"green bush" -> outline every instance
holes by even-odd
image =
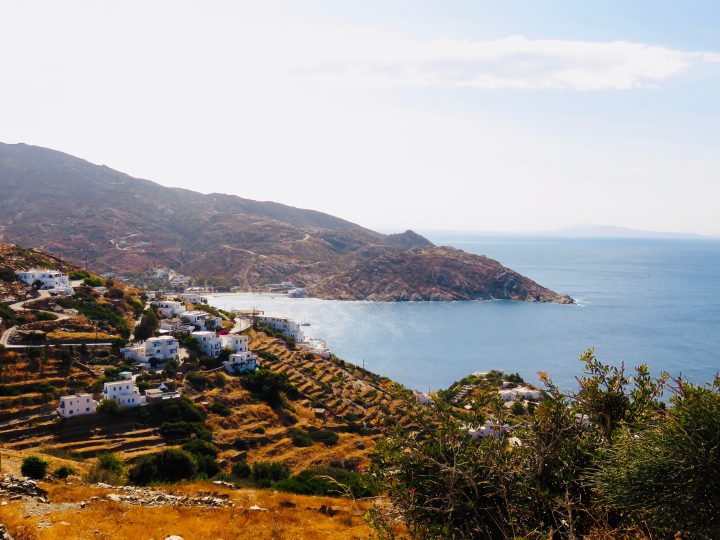
[[[218,450],[216,446],[210,442],[202,440],[193,440],[182,445],[182,449],[194,455],[201,455],[216,458],[218,454]]]
[[[283,394],[293,397],[297,397],[297,391],[290,383],[285,375],[273,372],[262,367],[253,372],[245,372],[240,377],[240,383],[258,399],[267,403],[271,406],[281,405],[283,401]]]
[[[327,446],[333,446],[337,444],[339,437],[335,432],[327,430],[320,429],[309,432],[309,436],[312,440],[316,442],[320,442]]]
[[[119,414],[120,408],[118,404],[115,400],[109,399],[103,399],[98,405],[96,409],[97,413],[104,414],[110,416],[116,416]]]
[[[0,280],[8,282],[16,281],[18,279],[16,273],[12,269],[5,267],[0,267]]]
[[[84,284],[91,287],[99,287],[103,286],[104,281],[100,278],[98,277],[94,277],[90,276],[83,279]]]
[[[257,462],[252,465],[251,479],[258,487],[268,487],[274,483],[289,477],[290,473],[289,467],[283,463],[279,462]]]
[[[308,435],[308,434],[301,430],[296,428],[292,428],[287,431],[292,441],[294,446],[299,447],[308,447],[312,445],[313,441]]]
[[[233,413],[231,409],[225,405],[217,401],[215,401],[210,405],[209,410],[213,413],[225,417],[229,416]]]
[[[86,475],[85,480],[92,483],[96,483],[101,482],[116,485],[124,484],[126,472],[126,464],[119,458],[111,453],[102,453],[97,456],[97,461],[91,468]]]
[[[89,273],[83,270],[78,270],[69,273],[69,278],[74,281],[78,280],[82,280],[91,276],[90,275]]]
[[[21,470],[22,475],[37,480],[44,478],[45,475],[50,464],[46,460],[34,455],[32,455],[27,457],[22,461]]]
[[[53,471],[53,476],[59,479],[65,479],[69,476],[75,474],[75,470],[70,467],[66,466],[60,466]]]
[[[663,421],[634,433],[627,431],[615,439],[609,451],[601,454],[598,468],[589,474],[590,482],[605,506],[628,516],[637,524],[647,523],[654,537],[671,537],[680,530],[686,538],[715,538],[720,528],[720,423],[720,393],[716,390],[683,385],[681,395]]]
[[[231,471],[233,476],[239,479],[245,479],[250,478],[252,471],[251,467],[245,461],[241,461],[233,464]]]
[[[163,422],[160,427],[160,433],[164,438],[174,440],[186,440],[195,437],[202,440],[210,441],[212,437],[211,431],[201,423],[197,422],[192,422],[178,421],[176,422]]]
[[[376,490],[372,488],[366,479],[356,472],[333,468],[317,468],[313,469],[307,469],[289,478],[279,481],[272,485],[272,489],[306,495],[325,496],[334,496],[351,495],[356,498],[373,496],[377,494]]]
[[[198,471],[198,467],[192,455],[183,450],[173,449],[168,449],[161,452],[147,456],[142,456],[131,469],[129,476],[130,481],[135,484],[144,485],[155,482],[174,482],[195,477]]]

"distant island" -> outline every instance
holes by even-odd
[[[382,234],[330,215],[271,202],[260,202],[223,194],[203,194],[183,189],[164,187],[54,150],[22,144],[0,144],[0,240],[40,248],[78,264],[87,264],[101,271],[138,276],[147,275],[162,267],[172,269],[192,280],[223,289],[260,290],[270,283],[292,283],[307,295],[327,299],[397,301],[506,299],[519,301],[573,303],[571,298],[550,290],[487,257],[437,245],[410,230],[400,234]]]

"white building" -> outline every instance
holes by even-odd
[[[185,313],[186,309],[183,303],[178,301],[163,300],[159,301],[152,302],[152,304],[157,310],[160,315],[164,317],[171,317],[179,315]]]
[[[529,388],[525,386],[515,388],[498,390],[498,393],[505,402],[522,400],[535,401],[539,401],[541,398],[541,392],[538,390]]]
[[[67,418],[95,413],[98,402],[94,400],[92,394],[86,393],[84,394],[62,396],[56,411],[62,418]]]
[[[418,391],[419,390],[414,390],[413,393],[415,398],[421,405],[430,407],[435,403],[431,396],[426,393]]]
[[[257,318],[257,322],[268,326],[277,331],[284,333],[287,337],[292,338],[299,343],[304,341],[304,334],[300,326],[292,318],[286,317],[280,317],[265,315],[259,315]]]
[[[180,315],[180,319],[197,328],[206,330],[220,327],[222,323],[222,319],[203,311],[196,310],[194,311],[186,311]]]
[[[198,293],[190,292],[186,292],[178,295],[182,300],[191,304],[207,304],[207,298]]]
[[[248,336],[241,334],[228,334],[226,335],[220,336],[223,348],[227,348],[231,349],[233,353],[249,352],[248,343]]]
[[[159,322],[159,328],[160,332],[171,333],[189,333],[195,330],[194,326],[185,323],[179,318],[172,318],[170,319],[161,319]]]
[[[238,374],[247,371],[254,371],[257,367],[258,357],[254,354],[248,351],[247,352],[243,352],[231,354],[228,360],[223,362],[223,365],[226,371],[231,374]]]
[[[70,285],[70,281],[68,275],[55,270],[45,269],[31,269],[26,271],[18,272],[18,278],[30,286],[38,280],[41,284],[40,289],[47,290],[51,293],[70,296],[74,295],[74,290]]]
[[[149,338],[145,341],[134,346],[120,349],[126,359],[130,358],[142,363],[149,363],[151,358],[154,358],[161,362],[169,360],[179,360],[179,343],[177,339],[171,336],[164,336],[160,337],[153,337]]]
[[[503,435],[507,434],[510,430],[508,424],[499,424],[491,420],[487,420],[483,425],[477,428],[472,428],[468,429],[469,435],[474,439],[478,439],[488,437],[499,438]]]
[[[196,331],[191,333],[191,334],[198,342],[200,353],[212,358],[217,358],[223,348],[221,338],[216,336],[214,332],[208,331]]]
[[[115,400],[119,406],[129,408],[146,404],[146,397],[141,394],[133,380],[123,380],[121,381],[109,382],[104,384],[103,395],[104,399]]]

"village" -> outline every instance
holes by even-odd
[[[294,345],[327,359],[332,355],[323,340],[306,337],[300,325],[290,317],[271,315],[252,309],[223,312],[208,305],[205,289],[185,287],[184,292],[146,291],[147,302],[134,323],[137,329],[150,309],[156,322],[147,338],[131,340],[119,348],[119,354],[130,369],[117,373],[115,380],[104,382],[100,394],[79,393],[60,396],[55,413],[63,419],[96,414],[104,401],[113,401],[120,408],[127,409],[179,398],[182,394],[182,386],[172,379],[158,378],[156,384],[141,390],[136,381],[166,372],[166,366],[180,371],[191,352],[222,364],[217,368],[232,376],[255,371],[263,361],[249,349],[248,329],[260,327],[279,334]],[[477,372],[455,387],[452,404],[470,411],[473,395],[480,389],[486,389],[488,374],[498,384],[497,395],[505,408],[519,414],[542,399],[539,389],[504,379],[502,372]],[[38,289],[39,299],[48,296],[74,296],[74,286],[82,286],[84,282],[74,283],[67,274],[46,268],[38,268],[17,273],[19,279]],[[467,431],[472,438],[509,437],[511,444],[520,445],[520,440],[512,436],[512,425],[491,418],[478,425],[467,425]],[[419,405],[430,408],[435,402],[431,394],[415,390],[412,395]],[[295,291],[291,283],[269,284],[271,290]],[[97,286],[92,288],[98,294],[107,294],[107,287]],[[184,276],[171,274],[176,281]],[[187,281],[183,280],[174,285],[187,285]]]

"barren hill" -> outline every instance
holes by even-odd
[[[383,235],[350,222],[319,212],[221,194],[204,194],[177,188],[169,188],[115,171],[54,150],[20,144],[0,144],[0,240],[40,248],[81,264],[87,260],[94,269],[124,272],[143,272],[162,265],[197,278],[219,278],[222,283],[252,289],[270,282],[287,281],[307,287],[309,294],[325,298],[388,300],[506,299],[559,302],[571,301],[488,258],[436,246],[413,231],[392,235]]]

